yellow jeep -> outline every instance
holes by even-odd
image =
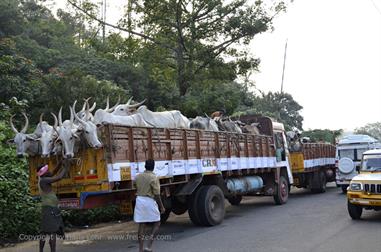
[[[352,219],[360,219],[363,209],[377,210],[381,210],[381,149],[375,149],[373,150],[369,150],[363,153],[361,164],[360,174],[356,176],[352,179],[348,188],[347,194],[348,202],[348,212]]]

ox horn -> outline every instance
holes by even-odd
[[[140,106],[145,103],[146,99],[144,99],[144,100],[138,103],[131,105],[127,105],[127,107],[131,108],[135,108]]]
[[[119,105],[120,101],[120,96],[118,96],[118,100],[116,104],[111,108],[107,109],[107,113],[108,112],[110,112],[110,113]],[[107,108],[109,107],[109,103],[107,103]]]
[[[41,113],[39,119],[40,125],[42,123],[43,119],[44,113]]]
[[[70,121],[72,125],[74,122],[74,114],[73,110],[71,106],[69,106],[70,112]]]
[[[21,132],[22,133],[26,133],[27,130],[29,125],[29,120],[27,116],[23,111],[22,113],[25,119],[25,124]]]
[[[93,105],[89,110],[89,112],[93,112],[96,107],[96,102],[94,102]]]
[[[16,128],[13,123],[13,119],[15,115],[12,115],[10,118],[10,123],[11,129],[15,132],[13,133],[17,133],[15,134],[19,133],[17,129]]]
[[[85,111],[86,107],[86,105],[92,97],[88,97],[87,99],[84,99],[84,103],[81,111]]]
[[[130,103],[132,102],[133,97],[131,97],[125,105],[126,106],[128,107],[129,105],[130,107]]]
[[[56,115],[55,114],[51,112],[51,114],[54,118],[54,123],[53,128],[57,133],[59,136],[58,128],[57,130],[58,125],[58,121]]]
[[[107,96],[106,103],[106,108],[103,110],[107,111],[109,108],[109,96]]]
[[[59,112],[58,116],[58,120],[59,126],[62,126],[62,108],[61,106]]]
[[[75,108],[73,107],[74,108],[70,107],[70,109],[71,109],[73,114],[74,114],[75,119],[79,121],[80,123],[84,124],[85,122],[81,119],[79,118],[75,111]]]

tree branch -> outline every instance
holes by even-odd
[[[132,34],[140,37],[150,41],[160,46],[171,50],[175,52],[177,52],[177,50],[176,49],[171,47],[166,44],[156,40],[156,39],[153,38],[142,33],[134,31],[135,30],[128,29],[115,25],[105,22],[101,20],[92,14],[88,12],[78,5],[70,0],[67,0],[70,4],[88,16],[94,20],[104,25],[123,31],[128,32]]]

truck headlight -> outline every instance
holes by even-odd
[[[351,191],[361,191],[362,189],[362,184],[360,183],[351,183],[350,186]]]

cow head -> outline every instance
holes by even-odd
[[[25,123],[23,129],[19,132],[14,125],[13,121],[14,115],[11,116],[10,120],[10,124],[11,128],[15,134],[16,134],[14,138],[9,141],[9,143],[13,143],[17,146],[16,147],[17,156],[21,158],[22,157],[26,155],[26,152],[29,147],[35,139],[34,138],[34,137],[29,134],[26,134],[29,125],[29,121],[28,118],[25,113],[22,113],[25,119]]]
[[[58,137],[61,141],[63,146],[63,154],[64,158],[70,158],[74,157],[74,145],[76,140],[79,140],[79,136],[75,133],[77,133],[77,129],[74,124],[74,114],[72,109],[70,106],[70,120],[66,120],[62,123],[62,106],[59,111],[58,118],[52,113],[52,115],[54,118],[54,124],[53,128],[57,133]]]
[[[74,123],[78,123],[77,124],[80,122],[76,119],[78,117],[79,118],[83,120],[88,120],[84,117],[90,117],[89,121],[93,119],[93,115],[91,114],[94,110],[96,107],[96,102],[93,103],[92,107],[88,109],[88,110],[90,114],[87,114],[86,109],[87,105],[88,107],[88,101],[92,98],[90,97],[86,99],[84,99],[84,103],[82,109],[78,112],[76,113],[77,117],[76,117],[75,118]],[[77,101],[75,101],[72,107],[74,108]]]
[[[131,97],[126,104],[122,104],[117,106],[112,114],[114,115],[127,116],[132,114],[135,113],[137,108],[143,104],[146,100],[144,98],[144,100],[140,102],[135,104],[131,104],[133,97]]]
[[[47,125],[50,127],[42,127],[41,126],[42,130],[40,133],[40,137],[37,139],[36,140],[40,142],[41,148],[41,155],[43,158],[48,157],[49,157],[52,150],[53,149],[54,141],[57,136],[51,126]],[[42,125],[43,123],[43,112],[40,116],[40,120],[39,125]]]
[[[111,115],[110,113],[114,111],[117,106],[118,106],[120,101],[120,97],[118,97],[118,101],[117,102],[113,107],[109,108],[109,97],[107,97],[106,104],[106,108],[104,109],[99,109],[95,112],[93,120],[94,124],[98,126],[99,125],[101,125],[104,119],[104,117]]]
[[[72,110],[76,120],[79,122],[80,126],[79,130],[81,130],[87,142],[90,146],[94,148],[98,148],[102,147],[102,143],[99,140],[97,134],[97,127],[94,123],[90,121],[90,112],[89,105],[88,102],[85,111],[85,115],[83,119],[80,118],[75,112],[75,107],[72,108]],[[75,102],[73,105],[75,106]]]

